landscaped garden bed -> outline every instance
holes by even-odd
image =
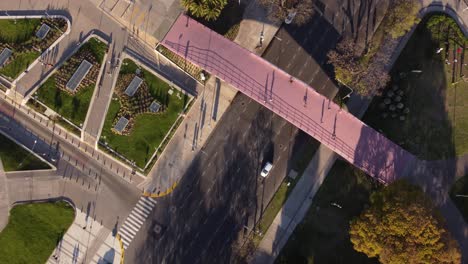
[[[0,52],[7,48],[11,50],[12,54],[5,64],[0,70],[0,75],[11,81],[12,81],[28,67],[34,60],[60,37],[67,29],[67,24],[65,20],[60,18],[40,18],[35,19],[0,19]],[[42,24],[45,24],[51,28],[42,40],[36,36],[36,32],[40,29]]]
[[[452,35],[447,35],[442,25],[428,26],[432,23],[448,23],[452,18],[436,16],[446,22],[436,22],[433,17],[429,17],[422,21],[400,55],[391,73],[391,82],[381,96],[375,97],[364,118],[366,123],[380,131],[393,141],[422,159],[433,160],[450,158],[468,153],[468,85],[465,78],[467,68],[464,53],[466,38],[452,32],[461,30],[456,25],[447,31]]]
[[[175,130],[181,117],[188,109],[189,101],[192,99],[186,94],[171,86],[147,70],[138,66],[131,59],[125,59],[122,64],[116,84],[115,91],[108,110],[101,136],[101,140],[102,144],[123,156],[126,160],[134,162],[136,166],[143,168],[149,162],[155,151],[161,152],[164,146],[163,142],[167,141],[171,132]],[[129,85],[136,78],[140,78],[142,81],[133,95],[129,96],[126,92]],[[159,106],[158,111],[152,112],[151,105],[156,102]],[[121,126],[116,124],[124,117],[128,122]]]
[[[62,238],[74,220],[75,214],[74,210],[68,203],[62,202],[54,203],[41,203],[17,205],[11,209],[8,223],[4,230],[0,233],[0,263],[8,263],[13,264],[18,263],[46,263],[58,243]]]
[[[100,69],[107,49],[107,45],[96,38],[91,38],[79,48],[80,49],[51,76],[41,86],[33,96],[37,100],[46,105],[60,115],[81,128],[85,120],[97,80]],[[76,89],[72,90],[66,87],[70,79],[84,60],[93,65],[89,71]]]
[[[210,76],[206,73],[200,68],[194,64],[173,52],[164,46],[160,44],[157,48],[158,51],[167,58],[194,78],[200,82],[204,82],[201,77],[201,73],[203,72],[204,73],[205,77],[205,82],[208,78]]]

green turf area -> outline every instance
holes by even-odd
[[[65,73],[62,72],[53,74],[36,92],[37,99],[76,125],[79,126],[84,123],[94,90],[96,80],[91,84],[85,87],[79,89],[79,91],[74,94],[69,93],[57,87],[57,74],[62,74],[67,77],[65,78],[67,82],[79,66],[81,62],[81,59],[74,67],[73,69],[69,70]],[[84,44],[77,53],[77,54],[86,50],[90,51],[98,62],[101,63],[104,55],[107,49],[107,45],[104,43],[92,37],[89,41]],[[62,68],[58,71],[64,70]]]
[[[382,131],[389,138],[420,158],[429,160],[444,159],[468,153],[468,84],[461,78],[457,78],[457,84],[452,85],[452,68],[454,64],[446,65],[444,51],[436,55],[436,50],[443,45],[433,40],[431,34],[425,27],[425,23],[421,23],[416,30],[400,55],[392,71],[392,80],[388,90],[384,92],[383,96],[375,97],[364,118],[365,122],[376,129]],[[400,120],[400,113],[395,119],[390,116],[383,118],[385,111],[389,116],[392,112],[388,107],[382,110],[384,98],[388,98],[388,91],[395,88],[405,93],[401,96],[404,107],[408,107],[409,113],[405,115],[405,121]],[[448,49],[450,54],[454,51],[453,46]],[[415,74],[414,70],[423,72]]]
[[[465,176],[457,180],[452,187],[450,191],[450,196],[453,201],[463,216],[466,222],[468,223],[468,175],[465,175]]]
[[[139,168],[143,168],[150,158],[180,114],[184,111],[184,107],[187,102],[187,98],[178,99],[176,90],[172,95],[167,94],[171,87],[162,80],[152,74],[144,69],[141,69],[143,77],[149,88],[151,95],[160,102],[168,102],[167,106],[164,112],[156,114],[145,113],[135,116],[135,123],[129,135],[118,135],[111,130],[120,108],[120,102],[115,95],[110,105],[108,111],[102,132],[101,137],[110,147],[130,160],[133,160]],[[129,60],[124,60],[120,74],[134,73],[137,68],[136,64]]]
[[[2,161],[5,171],[12,171],[31,170],[50,169],[50,166],[45,163],[39,159],[31,153],[15,143],[6,137],[2,134],[0,134],[0,157]]]
[[[94,89],[94,86],[85,87],[79,91],[74,95],[72,95],[60,89],[56,88],[54,76],[51,76],[38,90],[36,94],[39,100],[58,113],[72,122],[78,126],[84,122]]]
[[[36,51],[31,51],[29,52],[25,52],[17,54],[16,55],[12,62],[7,64],[6,66],[0,69],[0,74],[11,78],[14,79],[22,72],[26,70],[29,65],[40,55],[40,52]]]
[[[0,234],[0,263],[18,264],[23,263],[45,263],[62,237],[74,220],[75,214],[74,209],[67,203],[61,201],[56,203],[43,203],[19,205],[15,206],[11,210],[8,224]]]
[[[309,164],[315,153],[320,143],[313,138],[309,137],[306,142],[298,152],[293,159],[292,163],[292,167],[298,174],[294,180],[287,178],[282,182],[263,213],[260,220],[258,224],[259,231],[264,235],[268,229],[281,208],[286,201],[290,193],[294,188],[296,184],[301,177],[308,164]],[[255,234],[253,239],[256,246],[261,241],[262,237],[256,234]]]
[[[349,238],[349,223],[352,218],[359,215],[369,200],[369,195],[380,187],[371,178],[343,161],[338,160],[333,166],[314,198],[311,206],[304,219],[296,228],[278,257],[276,263],[304,264],[309,263],[378,263],[378,259],[370,259],[365,255],[354,250]],[[342,207],[341,209],[331,204],[335,203]]]
[[[15,20],[11,19],[6,20],[1,18],[0,23],[0,42],[17,43],[28,41],[35,35],[37,27],[40,25],[41,21],[40,19],[17,19],[15,24]]]

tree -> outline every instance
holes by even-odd
[[[418,13],[420,8],[420,4],[416,1],[412,0],[394,0],[390,5],[388,12],[385,19],[385,32],[393,38],[397,38],[402,36],[412,28],[416,24],[419,22]]]
[[[259,0],[260,4],[269,10],[269,18],[276,22],[280,22],[284,21],[290,12],[297,12],[292,22],[293,24],[300,25],[307,23],[310,19],[313,13],[313,5],[312,0]]]
[[[350,38],[345,38],[337,44],[336,49],[331,51],[327,54],[328,58],[328,62],[334,66],[335,74],[335,78],[340,82],[348,86],[353,87],[356,92],[364,96],[379,94],[391,78],[385,69],[385,61],[379,61],[375,60],[369,65],[368,65],[362,61],[362,49]],[[382,56],[377,58],[383,58]]]
[[[202,18],[208,21],[216,20],[219,16],[226,5],[228,0],[181,0],[182,6],[192,15],[199,18]]]
[[[446,15],[432,15],[429,19],[426,24],[427,29],[431,32],[432,38],[440,42],[449,42],[459,44],[457,45],[463,46],[466,39],[463,33],[457,23],[450,17]]]
[[[351,38],[344,38],[337,44],[336,49],[331,51],[327,54],[328,58],[328,62],[334,66],[335,70],[335,75],[337,80],[349,86],[353,86],[363,73],[365,70],[362,66],[360,62],[361,53],[358,47]]]
[[[396,181],[382,190],[371,195],[369,208],[362,213],[359,217],[352,220],[350,224],[350,238],[355,250],[365,253],[369,257],[377,257],[382,264],[391,263],[461,263],[461,254],[457,243],[446,229],[440,215],[431,202],[419,188],[402,181]]]

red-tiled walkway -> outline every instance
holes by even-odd
[[[174,24],[162,42],[165,46],[195,64],[230,84],[241,92],[250,97],[312,136],[331,149],[348,161],[379,180],[387,183],[406,174],[407,165],[416,158],[346,111],[340,111],[340,107],[319,94],[315,90],[299,80],[291,79],[290,75],[256,55],[182,14]]]

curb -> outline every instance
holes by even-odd
[[[108,41],[103,39],[103,38],[98,35],[93,30],[88,33],[88,34],[83,40],[78,43],[80,44],[76,46],[67,56],[63,57],[61,57],[62,61],[60,61],[54,65],[54,68],[52,69],[44,76],[42,78],[38,83],[29,90],[27,94],[23,95],[22,103],[20,104],[25,105],[30,98],[41,86],[43,84],[54,74],[62,67],[65,62],[66,62],[73,56],[77,53],[80,48],[92,38],[96,38],[105,43],[108,43]]]
[[[38,16],[18,16],[16,17],[27,18],[59,18],[64,19],[67,23],[67,30],[54,42],[43,52],[39,55],[39,57],[30,64],[27,69],[20,74],[16,79],[11,82],[12,86],[16,86],[16,83],[29,71],[38,63],[41,58],[53,49],[56,45],[62,41],[64,37],[68,35],[71,31],[71,24],[70,20],[66,17],[61,15],[40,15]]]
[[[120,234],[117,233],[116,238],[118,239],[121,251],[121,255],[120,264],[123,264],[124,262],[124,251],[125,251],[124,249],[122,240]]]
[[[173,184],[170,188],[165,191],[161,193],[153,193],[145,191],[143,192],[142,196],[153,198],[159,198],[170,194],[178,185],[179,181],[177,181],[173,183]]]

